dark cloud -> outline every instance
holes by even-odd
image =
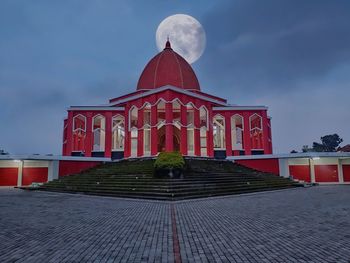
[[[230,2],[225,5],[218,5],[216,9],[209,12],[202,20],[207,33],[208,45],[202,64],[198,67],[205,73],[205,81],[211,84],[221,84],[222,88],[228,89],[234,87],[236,91],[244,91],[248,88],[260,94],[270,90],[276,90],[276,92],[285,92],[289,89],[298,87],[298,82],[302,80],[308,80],[321,77],[343,63],[349,63],[350,57],[350,1],[344,0],[330,1],[326,0],[302,1],[286,0],[282,1],[276,0],[239,0]]]
[[[44,1],[2,0],[0,4],[0,122],[0,147],[13,153],[60,153],[63,119],[66,115],[66,108],[72,105],[93,105],[107,103],[109,99],[135,90],[138,78],[147,62],[157,53],[154,36],[158,25],[165,17],[178,13],[188,14],[198,19],[206,30],[207,46],[203,55],[193,66],[199,78],[203,91],[227,98],[229,102],[252,105],[263,104],[269,106],[269,113],[272,117],[274,152],[287,152],[312,142],[324,134],[338,132],[345,142],[350,142],[348,115],[350,108],[348,104],[350,76],[350,0],[309,0],[305,1],[283,0],[203,0],[200,4],[189,1],[126,1]]]

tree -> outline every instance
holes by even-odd
[[[335,152],[337,148],[343,141],[343,139],[338,136],[340,135],[336,134],[332,134],[330,135],[326,135],[322,137],[321,138],[321,143],[315,142],[313,142],[313,150],[317,152]]]
[[[289,153],[299,153],[295,150],[293,150]]]
[[[308,152],[312,152],[313,150],[313,148],[309,148],[309,146],[307,145],[303,145],[302,150],[302,152],[305,152],[303,153]]]
[[[2,149],[0,149],[0,155],[8,155],[9,153]]]

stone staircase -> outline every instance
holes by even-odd
[[[47,183],[40,187],[40,190],[90,194],[98,195],[163,200],[180,200],[204,197],[228,195],[289,188],[299,186],[294,181],[270,174],[257,171],[228,161],[208,159],[186,159],[186,167],[182,178],[158,178],[153,176],[153,159],[140,159],[136,160],[127,160],[111,163],[107,163],[80,173],[64,177]]]

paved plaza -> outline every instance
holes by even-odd
[[[0,262],[318,262],[350,262],[350,185],[348,186],[323,186],[227,197],[174,202],[149,201],[55,193],[41,192],[33,192],[11,189],[0,189]]]

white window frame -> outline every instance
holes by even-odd
[[[125,124],[125,120],[124,116],[118,114],[112,117],[112,151],[124,151],[125,145],[125,129],[126,125]],[[117,127],[121,127],[120,124],[123,123],[124,125],[124,137],[122,143],[122,148],[115,148],[115,144],[114,142],[115,138],[114,134],[115,130],[116,130],[120,129]],[[114,121],[118,121],[116,125],[114,125]],[[117,136],[120,136],[118,132]],[[117,139],[119,139],[118,137]]]
[[[225,117],[220,114],[218,114],[213,117],[213,138],[214,150],[225,150],[226,148],[225,127],[226,129]],[[215,147],[215,138],[214,129],[215,123],[216,121],[217,125],[221,126],[222,125],[215,120],[218,119],[222,119],[223,121],[223,126],[222,131],[223,129],[222,135],[220,139],[220,141],[221,147]]]
[[[244,145],[244,117],[238,113],[231,116],[231,134],[232,146],[232,150],[244,150],[243,143]],[[242,123],[242,127],[241,131],[242,135],[242,142],[241,144],[237,144],[237,131],[236,122],[234,121],[237,116],[241,118]],[[233,123],[235,123],[235,127],[233,127]]]
[[[103,152],[105,151],[106,133],[106,117],[101,114],[96,114],[98,115],[93,116],[92,121],[92,140],[93,152]],[[95,149],[95,133],[98,132],[99,132],[99,149]],[[95,119],[98,119],[96,118],[100,118],[101,125],[100,126],[100,127],[95,129],[94,126]]]

